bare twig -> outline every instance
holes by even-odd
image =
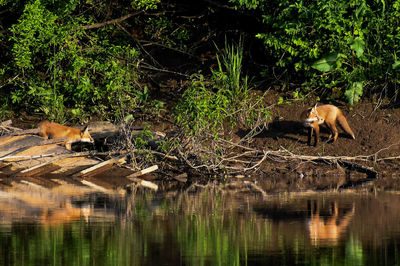
[[[99,23],[97,23],[90,25],[80,26],[80,28],[87,29],[94,29],[103,27],[108,25],[115,24],[119,23],[126,20],[131,17],[139,14],[143,12],[141,11],[138,12],[129,14],[128,14],[119,18],[103,22]]]

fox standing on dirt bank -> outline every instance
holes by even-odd
[[[94,143],[93,139],[90,135],[88,131],[88,127],[87,126],[82,130],[66,126],[53,122],[44,121],[39,124],[39,135],[42,137],[51,139],[62,138],[68,138],[62,144],[66,149],[71,150],[71,144],[77,142],[85,142]]]
[[[336,127],[336,121],[338,121],[343,130],[347,133],[355,140],[355,136],[341,110],[337,107],[333,105],[322,105],[317,107],[317,103],[314,107],[310,107],[301,114],[300,118],[304,121],[303,125],[308,128],[308,145],[311,145],[311,138],[315,129],[315,142],[314,146],[317,146],[319,142],[319,125],[324,123],[330,131],[329,140],[333,137],[333,142],[337,141],[338,135],[338,131]]]

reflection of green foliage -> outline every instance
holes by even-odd
[[[349,241],[347,242],[346,247],[346,263],[349,265],[362,265],[364,261],[363,251],[362,244],[358,239],[351,236]]]
[[[153,193],[137,194],[131,198],[127,198],[113,211],[118,211],[118,221],[111,222],[101,221],[99,217],[95,217],[87,224],[83,219],[72,223],[50,227],[23,223],[0,226],[0,265],[145,265],[162,263],[173,265],[250,265],[253,259],[268,265],[279,262],[280,265],[365,265],[379,265],[375,252],[366,253],[360,240],[354,235],[350,236],[348,241],[341,246],[316,247],[311,245],[307,230],[302,221],[271,220],[253,212],[247,205],[243,206],[243,202],[234,203],[232,198],[222,193],[205,191],[197,194],[181,194],[175,198],[156,197]],[[390,266],[394,260],[386,258]]]

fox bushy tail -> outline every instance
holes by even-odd
[[[354,140],[355,138],[355,136],[348,123],[346,119],[342,113],[340,112],[337,117],[337,119],[339,123],[345,132],[349,134]]]

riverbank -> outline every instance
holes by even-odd
[[[344,189],[355,189],[367,191],[386,190],[399,190],[400,186],[397,181],[400,175],[400,170],[397,162],[400,155],[400,133],[399,129],[400,109],[386,107],[383,102],[366,101],[358,104],[351,110],[345,106],[337,103],[344,113],[356,136],[355,140],[348,136],[339,128],[339,139],[333,143],[327,143],[328,131],[324,126],[321,131],[321,143],[316,147],[307,145],[307,131],[299,120],[300,112],[315,103],[311,99],[307,101],[289,101],[285,104],[274,105],[278,100],[279,95],[270,91],[266,98],[270,107],[272,121],[257,135],[249,139],[245,139],[247,131],[237,127],[218,140],[212,139],[206,144],[202,143],[193,146],[193,138],[181,135],[181,131],[169,117],[147,121],[136,121],[129,126],[136,128],[146,128],[151,132],[158,132],[162,142],[148,141],[145,147],[132,152],[127,164],[132,163],[132,156],[136,156],[135,161],[142,168],[158,164],[159,170],[143,176],[143,180],[161,184],[162,189],[180,186],[185,187],[195,184],[206,184],[212,180],[226,184],[234,184],[235,189],[265,193],[315,191],[336,191]],[[210,161],[198,159],[203,155],[195,147],[206,147],[226,147],[217,166]],[[108,138],[106,146],[102,136],[103,144],[97,143],[96,149],[114,149],[111,144],[114,140]],[[159,147],[174,142],[179,144],[166,151]],[[124,143],[130,140],[126,135],[115,138]],[[16,118],[15,124],[26,128],[33,127],[22,123]],[[92,122],[88,125],[93,129],[96,123]],[[150,153],[151,157],[145,158]],[[101,129],[97,128],[98,134]]]

